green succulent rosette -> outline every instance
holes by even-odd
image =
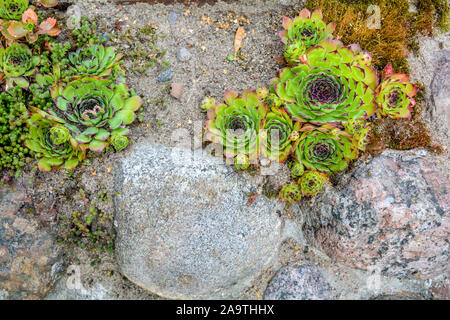
[[[376,90],[377,95],[376,100],[378,107],[377,115],[380,117],[387,116],[393,119],[411,118],[412,112],[416,102],[413,97],[417,94],[418,87],[409,81],[409,75],[401,73],[395,73],[391,64],[388,64],[383,71],[383,78],[381,83]]]
[[[301,56],[310,48],[325,39],[331,38],[336,26],[334,23],[326,24],[323,20],[323,16],[320,9],[315,10],[311,15],[309,10],[305,8],[300,12],[299,16],[292,19],[285,17],[283,19],[283,24],[284,30],[279,33],[280,38],[285,45],[284,54],[287,62],[292,65],[295,65],[301,62]]]
[[[286,202],[291,203],[301,200],[302,194],[299,184],[293,183],[292,184],[288,184],[284,185],[280,191],[279,195],[279,199]]]
[[[86,78],[70,82],[66,87],[58,86],[52,87],[52,96],[55,102],[55,110],[39,111],[43,116],[56,121],[64,121],[67,128],[69,128],[82,149],[89,149],[95,152],[102,152],[107,145],[111,142],[111,136],[116,135],[127,136],[131,132],[125,126],[131,124],[136,118],[135,112],[142,106],[143,102],[139,96],[131,95],[126,84],[123,83],[116,85],[109,80],[94,78]]]
[[[238,154],[235,158],[235,167],[239,170],[246,170],[250,165],[249,159],[247,155],[243,154]]]
[[[298,161],[302,163],[305,167],[309,169],[327,172],[336,172],[341,171],[347,168],[349,161],[357,157],[357,144],[351,135],[341,130],[335,126],[331,125],[316,126],[307,124],[300,129],[301,134],[295,151],[295,155]]]
[[[325,184],[328,180],[325,174],[321,172],[315,171],[306,171],[303,175],[299,180],[299,184],[301,189],[301,193],[305,196],[314,196],[318,194],[323,188]]]
[[[127,137],[130,133],[129,129],[123,128],[119,128],[121,129],[116,129],[111,136],[110,141],[111,144],[115,149],[118,152],[124,149],[128,146],[129,142],[129,140]]]
[[[37,158],[39,158],[38,166],[41,171],[49,171],[60,168],[73,169],[85,158],[85,153],[79,147],[78,143],[71,135],[69,129],[65,128],[64,123],[57,122],[47,119],[38,113],[34,113],[29,120],[30,128],[30,138],[25,140],[25,146],[36,153]],[[38,110],[33,108],[34,111]]]
[[[366,120],[362,119],[350,119],[343,123],[346,132],[353,136],[358,146],[358,150],[365,151],[367,146],[371,129],[370,124]]]
[[[298,140],[299,136],[298,130],[300,129],[300,123],[292,121],[286,111],[273,107],[272,108],[271,112],[267,113],[265,123],[260,135],[261,154],[265,157],[280,162],[284,162],[292,152],[296,141]]]
[[[241,98],[236,92],[230,90],[225,93],[225,104],[217,104],[214,109],[207,110],[208,121],[206,123],[206,133],[205,138],[210,141],[224,146],[224,155],[227,157],[234,157],[240,154],[246,155],[251,159],[257,158],[259,154],[259,134],[264,124],[264,119],[266,112],[266,106],[264,102],[260,100],[255,92],[250,90],[244,91]]]
[[[37,71],[37,67],[40,62],[40,58],[33,55],[30,49],[24,44],[14,43],[5,49],[0,47],[0,65],[1,71],[6,79],[6,82],[9,88],[15,84],[22,88],[27,88],[29,85],[29,81],[25,78],[34,75]]]
[[[298,178],[302,176],[304,172],[304,168],[303,164],[296,160],[289,162],[289,167],[291,172],[291,176],[294,178]]]
[[[0,18],[10,20],[20,20],[22,17],[22,15],[29,6],[29,1],[27,0],[0,0]]]
[[[105,47],[102,45],[92,45],[87,47],[81,48],[69,55],[70,68],[77,77],[92,76],[105,77],[110,75],[114,67],[117,66],[123,55],[121,54],[116,54],[114,47]]]
[[[371,58],[367,52],[362,52],[359,47],[355,45],[344,47],[340,41],[336,40],[325,39],[318,45],[310,49],[304,55],[304,63],[292,68],[281,69],[279,76],[272,83],[273,90],[283,103],[293,118],[301,122],[308,122],[321,124],[345,121],[350,118],[358,119],[372,115],[376,111],[375,94],[374,90],[378,80],[376,70],[370,66]]]

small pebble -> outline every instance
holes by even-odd
[[[177,21],[179,14],[173,11],[171,11],[168,17],[168,21],[171,25],[175,25]]]
[[[177,59],[182,62],[188,61],[191,57],[192,56],[188,49],[187,49],[183,47],[184,48],[182,48],[178,50],[176,56],[177,54]]]
[[[157,76],[157,80],[160,82],[167,82],[172,80],[173,74],[173,70],[174,69],[170,68],[163,71]]]
[[[175,98],[179,100],[180,100],[182,95],[183,83],[172,83],[171,88],[171,95]]]

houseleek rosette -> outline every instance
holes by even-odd
[[[111,137],[116,135],[125,136],[129,135],[130,131],[125,126],[131,124],[135,119],[135,113],[141,106],[143,102],[139,96],[131,95],[127,87],[124,83],[117,85],[108,80],[93,78],[86,78],[71,82],[65,87],[57,86],[52,88],[52,95],[55,101],[56,109],[47,112],[39,111],[42,114],[59,122],[61,117],[65,122],[65,126],[71,130],[82,149],[89,149],[96,152],[102,152],[105,147],[111,142]],[[113,141],[117,141],[114,146],[116,150],[124,148],[125,138],[114,137]],[[120,145],[117,139],[121,140]]]
[[[26,88],[29,86],[29,82],[26,77],[34,75],[37,70],[37,66],[40,62],[40,58],[33,55],[30,49],[24,44],[14,43],[5,49],[0,48],[0,60],[1,70],[6,79],[8,86],[15,84],[22,88]]]
[[[80,149],[78,143],[71,135],[69,129],[66,128],[63,123],[56,122],[45,118],[40,113],[34,113],[29,120],[30,128],[30,138],[25,141],[26,147],[35,152],[39,159],[38,166],[41,171],[49,171],[53,169],[58,169],[63,167],[67,169],[74,169],[85,156],[85,152]]]
[[[10,20],[17,20],[21,19],[22,15],[29,6],[29,1],[27,0],[0,0],[0,18]]]
[[[366,150],[366,147],[369,141],[369,139],[371,128],[370,124],[366,120],[362,119],[350,119],[343,123],[346,132],[353,136],[357,144],[359,150],[364,151]]]
[[[304,168],[303,164],[296,160],[289,162],[289,167],[291,172],[291,176],[294,178],[298,178],[302,176],[304,172]]]
[[[367,52],[362,52],[357,45],[344,47],[340,41],[327,39],[306,52],[303,59],[304,63],[292,68],[286,68],[280,71],[279,77],[272,82],[273,89],[277,95],[284,103],[286,108],[293,118],[301,122],[322,123],[345,121],[350,118],[356,119],[372,115],[376,109],[374,90],[378,81],[376,71],[370,64],[371,58]]]
[[[70,67],[76,76],[95,76],[104,77],[110,75],[113,68],[118,65],[118,63],[122,57],[121,53],[116,55],[114,47],[105,47],[101,45],[92,45],[92,46],[81,48],[69,55]]]
[[[283,110],[273,107],[271,111],[266,116],[265,124],[261,133],[260,143],[262,155],[278,162],[284,162],[293,151],[295,142],[296,142],[299,136],[298,131],[300,128],[300,123],[292,121],[288,114]]]
[[[293,184],[288,184],[284,185],[280,191],[279,196],[279,200],[291,203],[302,200],[301,199],[302,193],[299,185],[295,183],[291,183]]]
[[[259,149],[259,133],[265,123],[263,122],[266,112],[266,104],[260,100],[255,92],[248,90],[244,91],[241,98],[235,91],[228,90],[225,94],[225,104],[217,104],[214,109],[207,110],[208,121],[206,123],[206,127],[207,131],[205,136],[207,140],[215,143],[222,144],[224,148],[224,155],[227,157],[234,157],[240,154],[247,155],[250,159],[254,159],[258,157]]]
[[[309,169],[327,172],[336,172],[341,171],[347,168],[349,161],[357,157],[357,144],[351,135],[332,125],[314,126],[309,124],[303,126],[300,130],[301,134],[295,151],[295,155],[298,161],[302,163],[305,167]]]
[[[379,108],[377,112],[378,116],[387,116],[393,119],[410,118],[414,107],[416,103],[415,99],[413,98],[417,93],[419,87],[409,82],[409,75],[401,73],[397,73],[393,70],[392,65],[388,64],[383,71],[383,78],[381,83],[376,90],[377,95],[376,102]]]
[[[304,173],[304,174],[299,180],[301,191],[304,196],[314,196],[318,194],[323,188],[325,184],[325,183],[329,182],[325,174],[321,172],[315,171],[308,171]]]
[[[283,24],[284,30],[279,33],[281,40],[285,44],[284,55],[288,63],[292,65],[298,64],[301,60],[301,56],[311,47],[317,44],[324,39],[331,38],[336,26],[334,23],[326,24],[323,20],[322,12],[319,8],[312,13],[307,9],[303,9],[298,16],[293,19],[285,17],[283,20]]]

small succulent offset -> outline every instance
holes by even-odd
[[[34,151],[39,159],[38,166],[41,171],[50,171],[54,169],[58,169],[63,167],[67,169],[74,169],[78,164],[85,157],[85,153],[79,149],[79,145],[75,139],[71,137],[70,131],[64,126],[64,123],[59,123],[45,118],[38,113],[34,113],[29,120],[30,128],[30,138],[25,141],[25,145],[31,150]]]
[[[407,118],[411,118],[412,112],[416,102],[413,97],[417,94],[418,87],[410,82],[409,81],[409,75],[401,73],[395,73],[395,72],[390,63],[385,68],[382,74],[382,81],[376,90],[377,94],[376,101],[378,105],[378,110],[377,112],[378,116],[387,116],[393,119]]]
[[[250,166],[250,162],[248,156],[244,154],[238,154],[235,158],[235,167],[239,170],[245,170]]]
[[[302,127],[299,142],[296,148],[296,157],[298,161],[302,163],[306,168],[326,172],[336,172],[341,171],[347,168],[349,161],[357,157],[357,150],[353,136],[340,129],[336,126],[330,125],[325,125],[318,127],[308,124]]]
[[[225,104],[216,104],[215,108],[207,110],[208,121],[206,123],[206,127],[207,131],[205,136],[207,140],[224,146],[224,155],[227,157],[234,157],[240,154],[246,155],[251,159],[257,158],[259,154],[259,134],[264,125],[263,121],[266,113],[266,105],[257,95],[254,91],[245,90],[240,98],[236,92],[230,90],[225,93]]]
[[[302,176],[304,172],[304,165],[300,162],[296,160],[294,160],[289,163],[289,167],[291,172],[291,176],[294,178],[298,178]]]
[[[122,58],[123,54],[116,54],[113,47],[105,47],[102,45],[92,45],[87,47],[81,48],[69,55],[70,67],[76,77],[93,76],[102,77],[109,76],[115,66],[118,66],[118,61]]]
[[[350,119],[343,123],[346,132],[353,136],[358,146],[358,150],[365,151],[368,143],[371,127],[369,123],[364,119]]]
[[[303,175],[299,180],[300,187],[301,189],[301,193],[305,196],[314,196],[318,194],[322,190],[324,186],[328,181],[327,177],[323,172],[313,171],[306,171]]]
[[[129,130],[125,126],[132,123],[135,119],[135,112],[142,106],[143,102],[139,96],[131,94],[127,87],[124,83],[117,85],[113,84],[110,80],[94,78],[85,78],[80,80],[75,80],[64,87],[60,86],[56,86],[52,88],[52,95],[55,100],[57,111],[51,110],[47,112],[39,111],[45,117],[58,121],[61,119],[66,122],[65,126],[71,130],[80,146],[81,150],[89,149],[96,152],[102,152],[109,143],[113,143],[116,150],[125,148],[127,139],[117,137],[129,135]],[[60,118],[58,112],[63,114]]]
[[[33,55],[30,49],[24,44],[14,43],[5,49],[0,48],[0,70],[6,78],[7,87],[11,87],[15,84],[22,88],[27,88],[29,85],[29,81],[25,78],[34,75],[37,71],[37,67],[40,61],[39,57]]]
[[[288,63],[292,65],[298,64],[306,50],[317,44],[324,39],[331,38],[336,26],[334,23],[326,24],[323,20],[322,12],[319,8],[311,14],[309,10],[303,9],[298,16],[293,19],[285,17],[283,20],[283,26],[285,30],[281,31],[279,34],[282,41],[285,45],[284,55]]]
[[[301,200],[302,194],[299,184],[293,183],[291,184],[287,184],[283,186],[279,194],[279,199],[286,202],[291,203]]]
[[[293,122],[286,111],[273,107],[271,112],[267,113],[264,126],[260,136],[261,154],[269,159],[278,161],[279,162],[284,162],[292,152],[294,150],[294,146],[299,137],[298,131],[301,125],[297,122]]]
[[[337,40],[325,39],[318,45],[307,51],[302,58],[304,63],[292,68],[286,68],[281,70],[278,78],[274,79],[272,83],[273,90],[285,104],[286,108],[293,118],[301,122],[322,123],[345,121],[350,118],[358,119],[372,115],[376,109],[374,90],[378,82],[376,70],[370,66],[371,58],[369,53],[361,51],[360,46],[343,46],[341,42]]]
[[[11,20],[7,21],[1,22],[0,30],[5,38],[10,41],[15,41],[21,39],[25,37],[27,42],[32,43],[37,42],[39,35],[44,35],[55,36],[59,35],[61,31],[56,19],[52,18],[48,18],[41,22],[38,26],[38,17],[35,11],[30,8],[25,11],[22,16],[22,21]]]
[[[0,18],[11,20],[19,20],[21,17],[23,13],[29,6],[29,1],[27,0],[0,0]]]

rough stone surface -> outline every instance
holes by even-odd
[[[157,76],[157,80],[160,82],[167,82],[172,80],[173,74],[173,70],[174,69],[170,68],[163,71]]]
[[[330,188],[327,192],[313,200],[312,204],[305,201],[299,209],[306,219],[303,228],[305,236],[311,244],[323,251],[338,262],[351,267],[369,270],[385,275],[403,278],[411,277],[423,279],[444,274],[449,272],[449,230],[450,226],[449,211],[450,204],[448,192],[449,188],[448,173],[433,155],[423,150],[413,150],[408,152],[386,151],[368,163],[361,163],[352,174],[350,180],[339,190]]]
[[[433,114],[434,118],[444,118],[445,122],[447,126],[447,130],[450,129],[450,80],[449,76],[450,72],[450,52],[446,52],[449,53],[439,61],[439,67],[435,72],[431,86],[432,95],[432,99],[434,104]]]
[[[177,58],[180,62],[184,62],[189,60],[192,56],[192,55],[189,51],[189,50],[183,47],[177,51]]]
[[[168,23],[169,21],[170,25],[175,25],[179,16],[179,14],[177,12],[173,11],[172,10],[169,14],[168,19]]]
[[[25,190],[16,186],[8,187],[0,186],[0,299],[38,299],[43,297],[53,285],[56,280],[61,262],[58,248],[48,233],[39,229],[38,223],[22,209],[26,200]]]
[[[180,161],[182,155],[191,155],[191,151],[176,148],[172,149],[148,143],[141,143],[121,161],[116,173],[116,213],[117,229],[116,256],[122,271],[130,280],[155,293],[169,298],[228,298],[237,297],[243,289],[276,259],[277,249],[281,241],[282,224],[279,216],[280,202],[260,196],[248,206],[248,195],[257,191],[261,176],[253,178],[246,174],[234,172],[233,167],[224,165],[222,159],[201,155],[194,162]]]
[[[321,273],[320,269],[311,264],[308,264],[297,267],[285,267],[279,270],[275,276],[271,281],[264,294],[264,299],[271,300],[328,300],[333,299],[331,287]]]

